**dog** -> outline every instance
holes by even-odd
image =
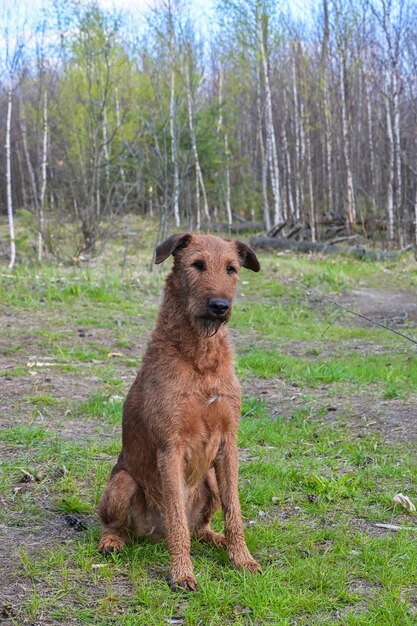
[[[243,242],[189,233],[174,234],[156,248],[155,264],[163,263],[171,254],[174,259],[173,267],[167,278],[157,322],[136,378],[128,393],[123,410],[122,449],[101,501],[99,510],[103,525],[99,547],[104,552],[120,551],[131,537],[165,538],[171,558],[170,588],[194,591],[197,587],[190,556],[190,537],[193,532],[202,541],[226,548],[233,566],[253,572],[260,572],[260,565],[251,555],[245,542],[238,492],[238,464],[237,431],[241,412],[240,387],[234,371],[232,349],[226,326],[231,316],[233,300],[241,266],[258,273],[260,265],[255,253]],[[224,534],[215,533],[210,527],[211,518],[221,505],[224,518]]]

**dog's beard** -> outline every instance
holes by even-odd
[[[227,319],[214,319],[201,317],[196,320],[196,325],[198,329],[203,331],[205,339],[206,338],[214,337],[222,325],[226,324]]]

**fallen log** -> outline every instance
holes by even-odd
[[[290,239],[300,232],[299,231],[303,228],[302,225],[295,225],[288,233],[286,236],[287,239]]]
[[[239,233],[243,231],[257,231],[262,230],[264,226],[263,222],[253,221],[241,221],[230,224],[230,226],[226,223],[203,223],[201,226],[201,231],[203,232],[207,231],[214,232]]]
[[[358,239],[359,235],[350,235],[352,236],[347,236],[339,237],[332,239],[327,242],[328,244],[333,245],[347,241],[354,241]]]
[[[276,237],[287,224],[287,222],[286,221],[276,224],[267,232],[267,236],[270,237]]]
[[[316,252],[323,254],[346,254],[359,259],[379,261],[391,259],[396,259],[400,256],[401,252],[392,252],[369,250],[359,246],[349,247],[317,242],[303,241],[299,242],[282,238],[273,238],[265,236],[252,237],[249,242],[250,246],[255,249],[259,249],[292,250],[305,253]]]

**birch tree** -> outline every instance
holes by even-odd
[[[217,130],[219,135],[223,134],[225,165],[225,203],[227,220],[229,233],[233,222],[231,206],[231,192],[230,169],[230,156],[228,132],[223,123],[223,109],[224,105],[223,100],[223,73],[221,68],[219,71],[219,114]]]
[[[35,214],[39,217],[39,196],[36,177],[30,153],[28,142],[28,132],[24,99],[21,88],[19,91],[19,118],[21,133],[24,156],[29,176],[30,186],[31,191],[30,196]]]
[[[283,215],[281,207],[281,197],[277,150],[272,107],[272,97],[270,83],[270,76],[268,46],[269,16],[263,7],[261,2],[257,2],[257,25],[260,53],[263,73],[265,96],[266,145],[270,172],[274,205],[274,220],[276,224],[282,221]]]
[[[168,14],[168,43],[171,67],[170,68],[170,123],[171,145],[171,159],[173,167],[173,208],[176,227],[180,227],[179,194],[179,174],[178,151],[177,122],[176,91],[176,61],[177,57],[176,40],[176,36],[174,24],[174,20],[170,0],[168,0],[167,8]]]
[[[292,72],[291,75],[293,100],[294,122],[295,148],[295,175],[296,179],[295,186],[295,214],[297,221],[301,220],[304,195],[303,192],[303,170],[305,147],[302,120],[301,120],[298,84],[298,80],[296,68],[296,57],[295,50],[293,50],[291,68]]]
[[[48,119],[48,92],[47,77],[45,63],[46,63],[44,46],[45,26],[43,24],[42,35],[42,39],[38,51],[38,63],[41,92],[42,126],[42,146],[41,169],[41,178],[39,199],[38,206],[39,219],[38,238],[38,261],[41,262],[44,254],[45,220],[45,205],[47,181],[48,149],[49,120]]]
[[[13,100],[15,86],[18,79],[18,70],[21,63],[24,45],[23,46],[22,35],[19,22],[18,14],[12,16],[8,8],[3,15],[5,25],[3,30],[4,44],[4,71],[6,76],[7,92],[7,105],[5,143],[6,169],[6,181],[7,211],[9,228],[10,248],[10,255],[9,268],[13,270],[16,260],[16,247],[13,205],[12,184],[11,125],[12,120]]]
[[[187,98],[187,105],[189,126],[196,177],[196,190],[197,224],[197,230],[199,230],[200,224],[200,188],[203,196],[203,207],[205,218],[210,222],[210,217],[208,205],[206,189],[200,164],[194,120],[194,97],[191,80],[192,66],[192,52],[190,44],[185,46],[186,54],[184,61],[184,67]]]
[[[348,100],[349,92],[348,93],[349,80],[347,70],[347,66],[349,50],[348,44],[350,35],[353,29],[353,22],[355,15],[351,10],[347,11],[347,8],[341,0],[332,0],[332,7],[334,19],[334,23],[333,27],[339,66],[339,91],[341,104],[342,134],[343,155],[346,172],[346,221],[348,233],[352,235],[354,223],[356,222],[356,207],[352,167],[351,162],[351,143],[350,138],[351,134],[350,125]]]
[[[329,23],[328,0],[323,0],[323,28],[321,54],[321,62],[320,66],[323,89],[323,109],[324,125],[325,147],[325,165],[324,169],[326,178],[327,196],[327,207],[330,214],[334,211],[333,188],[333,153],[331,131],[331,115],[329,86],[330,80],[329,57],[330,48],[329,47],[330,41]]]

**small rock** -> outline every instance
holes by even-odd
[[[73,528],[77,531],[82,531],[87,529],[87,525],[81,520],[75,516],[67,514],[64,518],[65,521],[67,525]]]
[[[55,475],[59,477],[67,475],[69,472],[69,470],[65,467],[67,466],[61,466],[55,469]]]
[[[1,607],[0,616],[3,618],[11,618],[16,617],[17,613],[9,602],[4,602]]]
[[[25,470],[22,470],[23,474],[18,482],[23,483],[35,482],[36,478],[31,474]]]
[[[123,400],[123,397],[119,395],[116,394],[111,396],[110,395],[109,402],[117,402]]]

